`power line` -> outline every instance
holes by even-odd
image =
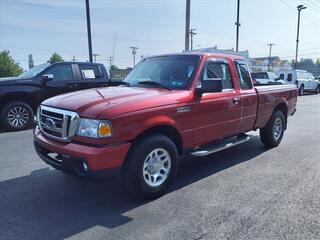
[[[288,3],[283,0],[279,0],[280,2],[296,13],[296,9],[291,6],[292,5],[286,4]],[[308,17],[304,15],[303,16],[304,18],[311,23],[320,28],[320,25],[319,24],[315,22],[311,19]]]

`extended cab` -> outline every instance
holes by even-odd
[[[229,55],[205,53],[180,53],[151,57],[141,61],[125,79],[121,86],[87,90],[55,97],[44,101],[38,109],[37,118],[38,125],[34,130],[34,146],[39,156],[48,164],[55,168],[66,172],[84,176],[98,176],[113,177],[120,174],[127,189],[138,197],[149,198],[160,196],[167,190],[177,171],[179,155],[188,154],[201,157],[231,147],[249,140],[250,136],[245,134],[249,131],[259,129],[262,142],[269,147],[275,147],[279,145],[286,129],[288,117],[295,112],[297,99],[297,88],[293,85],[275,85],[254,87],[247,64],[243,58]]]
[[[52,64],[47,63],[36,66],[17,77],[4,78],[0,78],[0,126],[1,126],[8,130],[21,130],[30,127],[34,122],[34,113],[41,102],[46,99],[63,93],[84,89],[106,86],[110,84],[109,77],[104,65],[95,63],[71,62],[61,62]]]

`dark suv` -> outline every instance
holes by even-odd
[[[17,77],[4,78],[0,78],[0,119],[1,127],[3,127],[7,130],[20,130],[28,128],[33,125],[35,111],[40,103],[45,99],[64,93],[84,89],[107,86],[111,84],[106,68],[102,64],[77,62],[62,62],[51,64],[47,63],[39,65],[24,73]]]

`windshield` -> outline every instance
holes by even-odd
[[[34,67],[28,71],[25,72],[18,76],[18,77],[23,78],[31,78],[35,76],[41,72],[49,66],[51,65],[48,63],[43,63],[45,64],[41,64]]]
[[[130,73],[123,81],[128,83],[132,86],[159,87],[155,83],[154,85],[146,84],[146,82],[155,82],[167,88],[172,89],[188,89],[195,71],[198,62],[201,56],[193,55],[173,55],[167,56],[153,57],[146,59],[140,62]]]

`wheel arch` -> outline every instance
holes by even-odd
[[[173,141],[177,148],[179,155],[182,155],[183,151],[183,142],[182,137],[178,130],[174,127],[170,125],[164,124],[160,124],[162,125],[153,126],[141,132],[133,141],[136,141],[143,138],[153,134],[160,134],[164,135],[168,137]]]
[[[11,102],[18,101],[24,102],[30,106],[33,110],[35,112],[38,106],[37,103],[36,99],[32,95],[23,93],[18,93],[20,94],[8,94],[1,97],[0,102],[0,107],[2,107],[7,104]]]
[[[288,110],[288,103],[284,101],[282,101],[282,102],[278,104],[275,108],[273,112],[280,111],[282,112],[285,118],[285,129],[287,128],[287,124]]]

